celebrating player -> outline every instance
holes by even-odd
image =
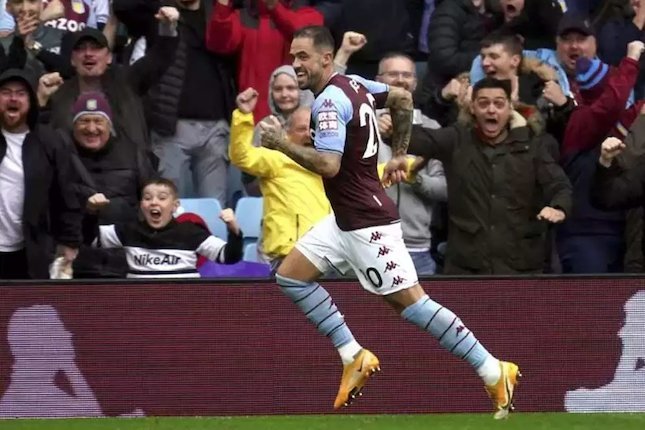
[[[301,29],[294,36],[290,50],[300,89],[311,89],[316,96],[312,110],[313,148],[291,143],[277,121],[263,126],[262,145],[281,151],[303,166],[323,177],[326,193],[334,211],[300,239],[277,270],[276,279],[282,290],[305,314],[321,333],[330,339],[339,352],[344,368],[334,408],[346,406],[358,395],[370,376],[379,369],[379,359],[356,341],[328,292],[316,282],[322,274],[332,269],[343,273],[353,268],[363,288],[384,298],[405,319],[433,335],[444,348],[471,364],[482,378],[495,407],[495,418],[505,418],[512,407],[513,392],[520,374],[517,364],[499,361],[491,355],[454,313],[429,298],[419,284],[413,263],[402,240],[402,232],[397,208],[384,192],[377,174],[377,154],[380,138],[377,127],[375,108],[389,107],[393,123],[392,146],[394,156],[405,154],[410,138],[413,106],[411,95],[406,90],[352,76],[344,76],[333,73],[333,38],[325,27],[312,26]],[[405,176],[405,172],[397,171],[398,178]]]

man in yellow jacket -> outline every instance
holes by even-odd
[[[231,162],[241,170],[259,178],[261,192],[264,198],[262,242],[258,248],[265,259],[274,269],[289,252],[299,238],[303,235],[316,223],[331,212],[331,207],[326,197],[321,177],[304,168],[281,152],[262,147],[254,147],[252,143],[254,130],[253,111],[257,103],[258,95],[256,90],[249,88],[238,95],[236,99],[237,109],[233,112],[230,135],[229,155]],[[310,113],[309,108],[298,108],[286,125],[286,130],[292,142],[304,145],[310,145],[309,123]]]

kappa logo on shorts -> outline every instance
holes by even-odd
[[[370,243],[372,243],[381,239],[382,237],[382,233],[381,233],[377,231],[371,233]]]
[[[405,280],[406,279],[399,276],[396,276],[393,280],[392,287],[397,286],[404,282]]]
[[[384,271],[384,273],[394,269],[399,266],[397,263],[393,262],[388,262]]]
[[[382,256],[386,255],[390,253],[391,249],[385,246],[381,246],[379,250],[377,258],[381,256]]]

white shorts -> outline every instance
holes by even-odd
[[[334,270],[345,275],[350,269],[354,271],[364,289],[378,295],[388,295],[412,287],[418,283],[417,274],[412,260],[403,241],[401,223],[366,228],[350,231],[341,231],[336,222],[335,216],[331,214],[320,221],[295,244],[296,248],[324,274]]]

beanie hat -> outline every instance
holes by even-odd
[[[85,114],[95,114],[104,116],[112,124],[112,111],[110,105],[105,96],[102,92],[97,92],[93,91],[93,92],[82,93],[75,102],[72,108],[73,122],[75,122],[81,116]]]
[[[581,90],[588,90],[601,83],[609,71],[609,66],[601,61],[597,58],[589,59],[585,57],[577,58],[576,65],[576,79]]]

